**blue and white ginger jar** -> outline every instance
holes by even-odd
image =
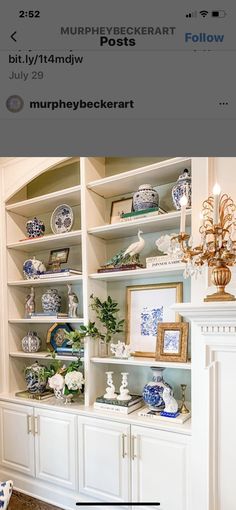
[[[189,208],[191,207],[192,192],[191,181],[191,177],[188,169],[185,169],[181,175],[179,177],[177,183],[173,186],[172,191],[172,197],[174,205],[177,210],[180,210],[181,208],[180,200],[184,194],[187,198],[187,203],[186,207]]]
[[[39,394],[43,393],[46,389],[47,383],[48,378],[45,371],[45,367],[41,365],[36,361],[35,363],[25,369],[25,377],[27,388],[27,389],[30,393]]]
[[[34,256],[33,259],[27,259],[23,264],[23,272],[24,278],[29,279],[33,279],[38,278],[40,274],[45,273],[46,269],[45,265],[40,260],[36,260]]]
[[[36,238],[44,235],[45,231],[45,226],[42,220],[41,220],[36,217],[35,217],[32,219],[27,221],[26,226],[26,230],[29,238]]]
[[[145,209],[154,208],[158,208],[159,204],[159,196],[157,192],[151,185],[147,184],[142,184],[144,185],[140,185],[138,191],[133,194],[133,199],[132,206],[134,211],[145,210]]]
[[[41,300],[42,302],[42,307],[44,312],[50,314],[57,314],[60,310],[61,302],[61,298],[59,294],[58,293],[57,289],[48,289],[42,296]]]
[[[151,367],[152,373],[153,371],[153,376],[152,381],[146,384],[143,389],[143,400],[148,406],[150,410],[160,411],[164,409],[165,405],[164,401],[162,397],[165,386],[171,388],[169,384],[164,381],[162,373],[164,368]]]
[[[9,481],[1,482],[0,483],[0,509],[5,510],[8,508],[8,504],[12,494],[13,484],[12,480],[7,480]]]
[[[22,346],[22,350],[25,352],[36,352],[40,349],[41,343],[41,341],[36,332],[30,330],[22,340],[21,342]]]

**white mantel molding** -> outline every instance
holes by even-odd
[[[197,305],[190,303],[180,303],[176,304],[171,307],[173,309],[185,318],[201,324],[205,327],[205,323],[209,324],[209,326],[216,328],[216,329],[223,326],[226,328],[225,333],[228,333],[227,328],[236,328],[236,301],[231,301],[229,302],[219,302],[221,303],[208,302]],[[230,332],[235,332],[235,330]]]

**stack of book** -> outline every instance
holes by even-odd
[[[156,207],[157,208],[149,208],[144,210],[134,211],[126,213],[122,213],[120,216],[120,221],[123,222],[139,219],[155,216],[166,213],[166,211],[160,208]]]
[[[66,313],[60,313],[56,314],[49,312],[39,312],[37,313],[32,313],[27,317],[25,318],[30,318],[36,320],[38,319],[49,318],[56,321],[56,320],[61,319],[68,319],[68,314]],[[73,322],[72,319],[73,318],[70,318],[71,322]]]
[[[117,399],[113,400],[106,399],[102,396],[97,398],[95,403],[94,404],[94,408],[97,409],[108,411],[112,411],[123,414],[129,414],[143,406],[144,404],[142,397],[143,396],[137,395],[130,395],[131,399],[127,401],[128,400],[122,401]]]
[[[170,265],[176,264],[181,262],[182,258],[182,255],[172,255],[174,256],[166,255],[159,255],[161,256],[147,257],[146,260],[146,268],[149,269],[161,266]]]
[[[176,423],[181,424],[188,420],[191,416],[191,412],[190,412],[186,414],[177,413],[176,417],[172,417],[162,416],[160,412],[150,410],[149,408],[145,407],[142,408],[140,412],[139,410],[138,416],[147,418],[159,421],[166,421],[172,423]]]
[[[69,347],[65,346],[66,347],[57,347],[56,351],[57,355],[61,355],[65,356],[66,355],[71,356],[73,355],[77,357],[82,357],[84,354],[84,350],[83,348],[77,349],[72,349],[72,347],[68,346]]]
[[[39,276],[40,279],[51,278],[56,277],[54,278],[61,277],[65,277],[78,275],[82,275],[82,273],[80,270],[68,268],[63,268],[65,269],[55,270],[56,271],[49,270],[42,273]]]

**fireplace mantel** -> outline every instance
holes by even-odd
[[[190,303],[180,303],[173,305],[173,309],[180,313],[180,315],[187,319],[199,322],[203,322],[207,321],[212,322],[216,320],[220,322],[224,322],[225,320],[235,322],[236,324],[236,301],[231,301],[227,302],[211,302],[201,303],[198,305]]]
[[[192,487],[191,510],[235,510],[236,506],[235,476],[236,454],[236,436],[235,432],[236,414],[236,302],[226,302],[216,303],[208,302],[197,305],[189,303],[176,304],[173,308],[187,321],[191,323],[192,390]]]

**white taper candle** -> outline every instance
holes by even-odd
[[[185,228],[186,214],[186,207],[188,200],[186,196],[187,195],[183,195],[180,200],[181,210],[180,227],[180,233],[181,233],[185,232]]]
[[[219,223],[219,206],[221,189],[219,185],[217,183],[214,185],[213,192],[214,197],[213,212],[213,224],[215,225]]]

